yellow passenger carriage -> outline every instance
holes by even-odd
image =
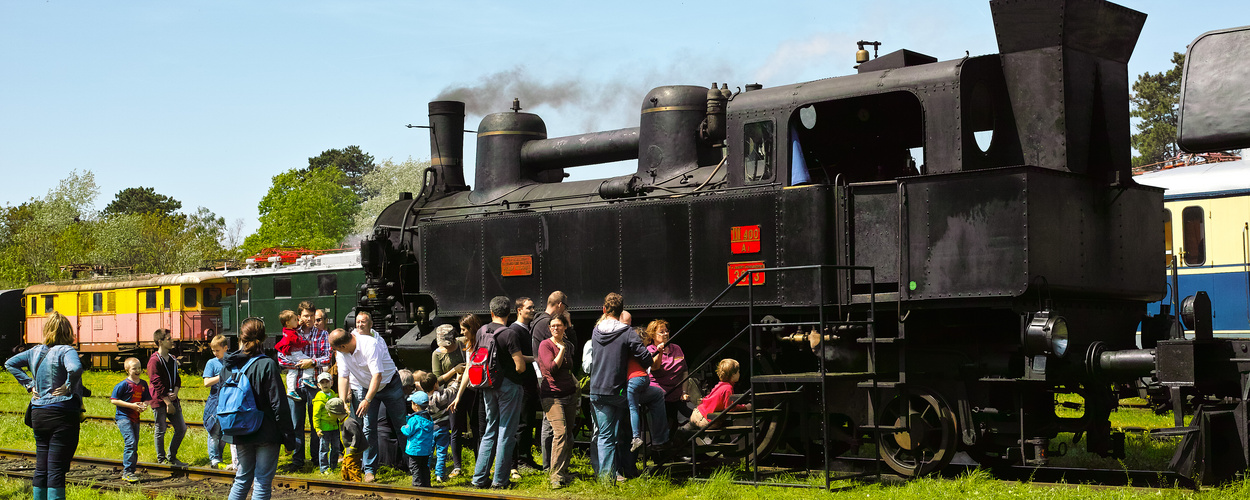
[[[206,360],[209,339],[221,329],[221,305],[223,298],[234,294],[234,287],[218,270],[178,274],[135,276],[120,278],[105,278],[30,286],[25,291],[25,344],[32,345],[42,341],[42,328],[47,314],[55,310],[66,316],[74,323],[77,341],[76,349],[96,367],[107,368],[117,367],[125,356],[143,357],[156,349],[151,337],[157,329],[168,328],[177,344],[177,352],[183,361],[197,366]]]

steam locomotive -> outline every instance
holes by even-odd
[[[1247,341],[1210,338],[1209,302],[1202,293],[1184,302],[1187,324],[1198,338],[1187,338],[1170,307],[1150,317],[1146,305],[1165,296],[1163,189],[1135,184],[1131,175],[1127,65],[1146,15],[1102,0],[991,0],[999,53],[944,61],[905,49],[868,60],[864,51],[857,74],[775,87],[662,86],[643,96],[638,127],[550,138],[541,117],[514,109],[484,116],[477,129],[476,179],[471,190],[463,174],[463,102],[429,102],[431,161],[420,193],[404,195],[381,214],[360,252],[366,273],[357,307],[373,311],[380,331],[416,363],[428,358],[433,328],[467,313],[484,314],[493,295],[541,297],[564,290],[577,328],[589,332],[605,294],[620,291],[635,319],[664,318],[684,328],[673,338],[697,363],[727,353],[750,366],[751,397],[778,397],[750,415],[740,449],[757,460],[777,449],[801,449],[830,458],[869,438],[884,462],[902,475],[937,471],[963,450],[985,463],[1045,464],[1051,440],[1063,431],[1082,435],[1086,449],[1104,456],[1124,456],[1124,435],[1112,431],[1107,417],[1128,385],[1144,376],[1170,392],[1178,410],[1188,398],[1200,404],[1194,425],[1165,431],[1185,438],[1173,463],[1182,473],[1203,481],[1218,481],[1246,468],[1245,380]],[[565,169],[637,159],[636,172],[608,179],[565,181]],[[1079,419],[1056,416],[1055,393],[1083,395],[1086,410]],[[1242,447],[1213,446],[1240,435]],[[979,132],[993,137],[982,147],[975,138]]]

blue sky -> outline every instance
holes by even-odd
[[[524,109],[542,115],[551,137],[634,126],[644,92],[659,85],[728,82],[732,88],[755,82],[773,86],[851,73],[856,39],[882,40],[881,54],[906,48],[945,59],[997,52],[987,1],[775,2],[571,2],[269,1],[95,2],[52,0],[0,2],[0,172],[5,178],[0,204],[16,204],[42,195],[73,170],[92,170],[101,189],[97,209],[126,187],[148,186],[182,201],[186,212],[202,205],[229,220],[244,219],[246,235],[258,227],[256,206],[277,173],[307,165],[307,158],[327,149],[356,145],[379,159],[429,158],[428,133],[403,125],[427,123],[427,103],[452,87],[481,87],[493,77],[525,82],[554,93],[549,103],[521,96]],[[1250,24],[1250,8],[1242,1],[1204,1],[1122,0],[1122,4],[1150,15],[1129,67],[1130,75],[1167,70],[1173,53],[1207,30]],[[574,168],[574,178],[603,177],[634,169],[620,166]],[[510,88],[476,95],[497,95],[497,101],[471,103],[486,110],[504,111],[511,102]],[[466,137],[466,161],[472,166],[472,136]],[[469,116],[465,128],[475,129],[480,116]]]

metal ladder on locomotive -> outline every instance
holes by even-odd
[[[701,460],[732,457],[736,452],[750,462],[751,478],[743,484],[761,485],[760,460],[773,450],[760,448],[759,435],[767,425],[782,425],[788,410],[797,409],[803,435],[805,468],[811,471],[822,470],[826,490],[834,481],[869,476],[880,477],[882,461],[893,460],[920,473],[928,472],[934,457],[925,455],[916,431],[927,426],[925,419],[952,419],[951,415],[933,415],[926,412],[933,407],[917,409],[915,403],[923,403],[924,394],[908,394],[905,373],[905,349],[897,349],[897,370],[884,371],[877,357],[878,347],[885,345],[901,346],[905,339],[902,327],[895,337],[877,337],[875,327],[877,298],[874,268],[866,266],[826,265],[805,265],[748,270],[674,334],[675,339],[739,285],[748,288],[747,312],[748,323],[689,374],[694,376],[745,335],[749,356],[742,365],[750,375],[747,390],[733,397],[730,407],[749,402],[750,410],[720,412],[710,417],[711,425],[688,438],[692,476],[697,476]],[[854,295],[853,302],[868,305],[862,318],[854,319],[831,313],[845,305],[828,301],[822,286],[814,321],[779,322],[757,317],[753,291],[755,273],[814,272],[822,284],[829,273],[837,273],[853,282],[858,275],[867,274],[868,293]],[[799,328],[794,340],[807,342],[805,329],[810,328],[822,338],[815,353],[818,363],[815,371],[763,373],[757,362],[760,356],[761,337],[782,328]],[[859,473],[834,473],[833,463],[843,450],[835,451],[835,440],[848,438],[857,441],[861,431],[868,431],[878,449],[874,467]],[[837,333],[864,334],[854,342],[867,345],[867,371],[832,371],[827,367],[826,343],[835,339]],[[835,408],[829,398],[832,383],[854,383],[867,399],[867,423],[833,422],[830,417]],[[822,464],[812,464],[812,444],[819,442]],[[883,392],[890,389],[898,391],[899,397],[883,402]],[[819,436],[810,435],[814,418],[819,426]],[[840,424],[850,424],[850,429],[832,428]],[[817,391],[816,405],[808,396]],[[834,432],[852,432],[835,438]],[[788,484],[792,486],[812,487],[808,484]]]

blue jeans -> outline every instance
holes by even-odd
[[[643,410],[642,406],[646,406],[650,425],[652,444],[661,445],[667,443],[669,436],[669,432],[664,401],[664,390],[658,387],[650,385],[650,377],[635,377],[629,379],[626,393],[629,404],[630,420],[633,438],[642,438],[641,414]]]
[[[315,422],[311,422],[313,418],[311,408],[312,401],[320,389],[310,388],[302,385],[296,389],[303,401],[290,401],[292,420],[295,429],[296,443],[290,465],[294,468],[302,468],[305,463],[305,429],[315,429]],[[307,437],[309,458],[312,459],[312,451],[319,448],[319,440],[314,432]]]
[[[447,480],[445,472],[446,464],[448,457],[448,448],[452,438],[450,431],[450,420],[444,422],[435,424],[433,437],[434,443],[434,452],[433,457],[435,460],[433,473],[435,477],[441,480]]]
[[[81,411],[75,409],[53,408],[32,408],[32,423],[36,446],[36,467],[32,483],[34,488],[52,488],[61,489],[65,488],[65,477],[69,469],[79,443]],[[79,399],[73,397],[72,402],[77,403]]]
[[[490,486],[507,487],[510,483],[511,458],[516,445],[516,437],[515,430],[519,422],[523,404],[523,387],[505,378],[497,389],[485,389],[480,391],[485,404],[486,422],[485,431],[479,444],[472,483],[479,488]],[[494,455],[494,478],[488,483],[492,451]]]
[[[396,429],[406,421],[405,408],[409,407],[404,400],[404,394],[401,381],[396,373],[385,387],[375,392],[374,399],[385,404],[389,420]],[[365,436],[369,447],[364,451],[363,473],[376,473],[377,469],[379,440],[378,439],[378,425],[379,405],[372,401],[366,411],[366,415],[363,422]],[[354,401],[358,404],[363,401],[367,391],[367,386],[363,389],[352,389]],[[400,432],[394,432],[398,442],[398,449],[402,453],[406,448],[406,439]]]
[[[252,493],[252,500],[268,500],[272,492],[272,482],[276,472],[277,462],[281,445],[276,443],[254,443],[252,444],[239,444],[235,446],[238,456],[239,466],[229,496],[229,500],[244,500],[247,496],[249,488]]]
[[[177,458],[177,453],[188,427],[185,422],[180,400],[176,400],[172,406],[176,407],[176,412],[169,412],[166,404],[154,408],[155,429],[154,436],[158,463],[166,460],[165,435],[168,425],[172,423],[174,434],[170,441],[168,457],[171,461]]]
[[[128,416],[117,416],[115,420],[123,439],[124,446],[122,455],[123,471],[127,473],[135,473],[138,455],[137,447],[138,445],[139,427],[139,422],[133,421]]]
[[[598,431],[598,444],[597,448],[599,464],[598,471],[599,477],[603,482],[614,483],[616,479],[617,469],[616,459],[617,455],[619,424],[627,409],[628,401],[625,396],[613,395],[595,395],[591,394],[590,399]]]
[[[207,451],[211,467],[215,466],[222,461],[225,443],[222,439],[223,435],[220,426],[214,424],[211,428],[207,430]]]
[[[337,467],[338,459],[342,452],[341,447],[340,430],[334,430],[332,431],[323,431],[320,438],[319,455],[319,470],[324,473],[329,470]]]

